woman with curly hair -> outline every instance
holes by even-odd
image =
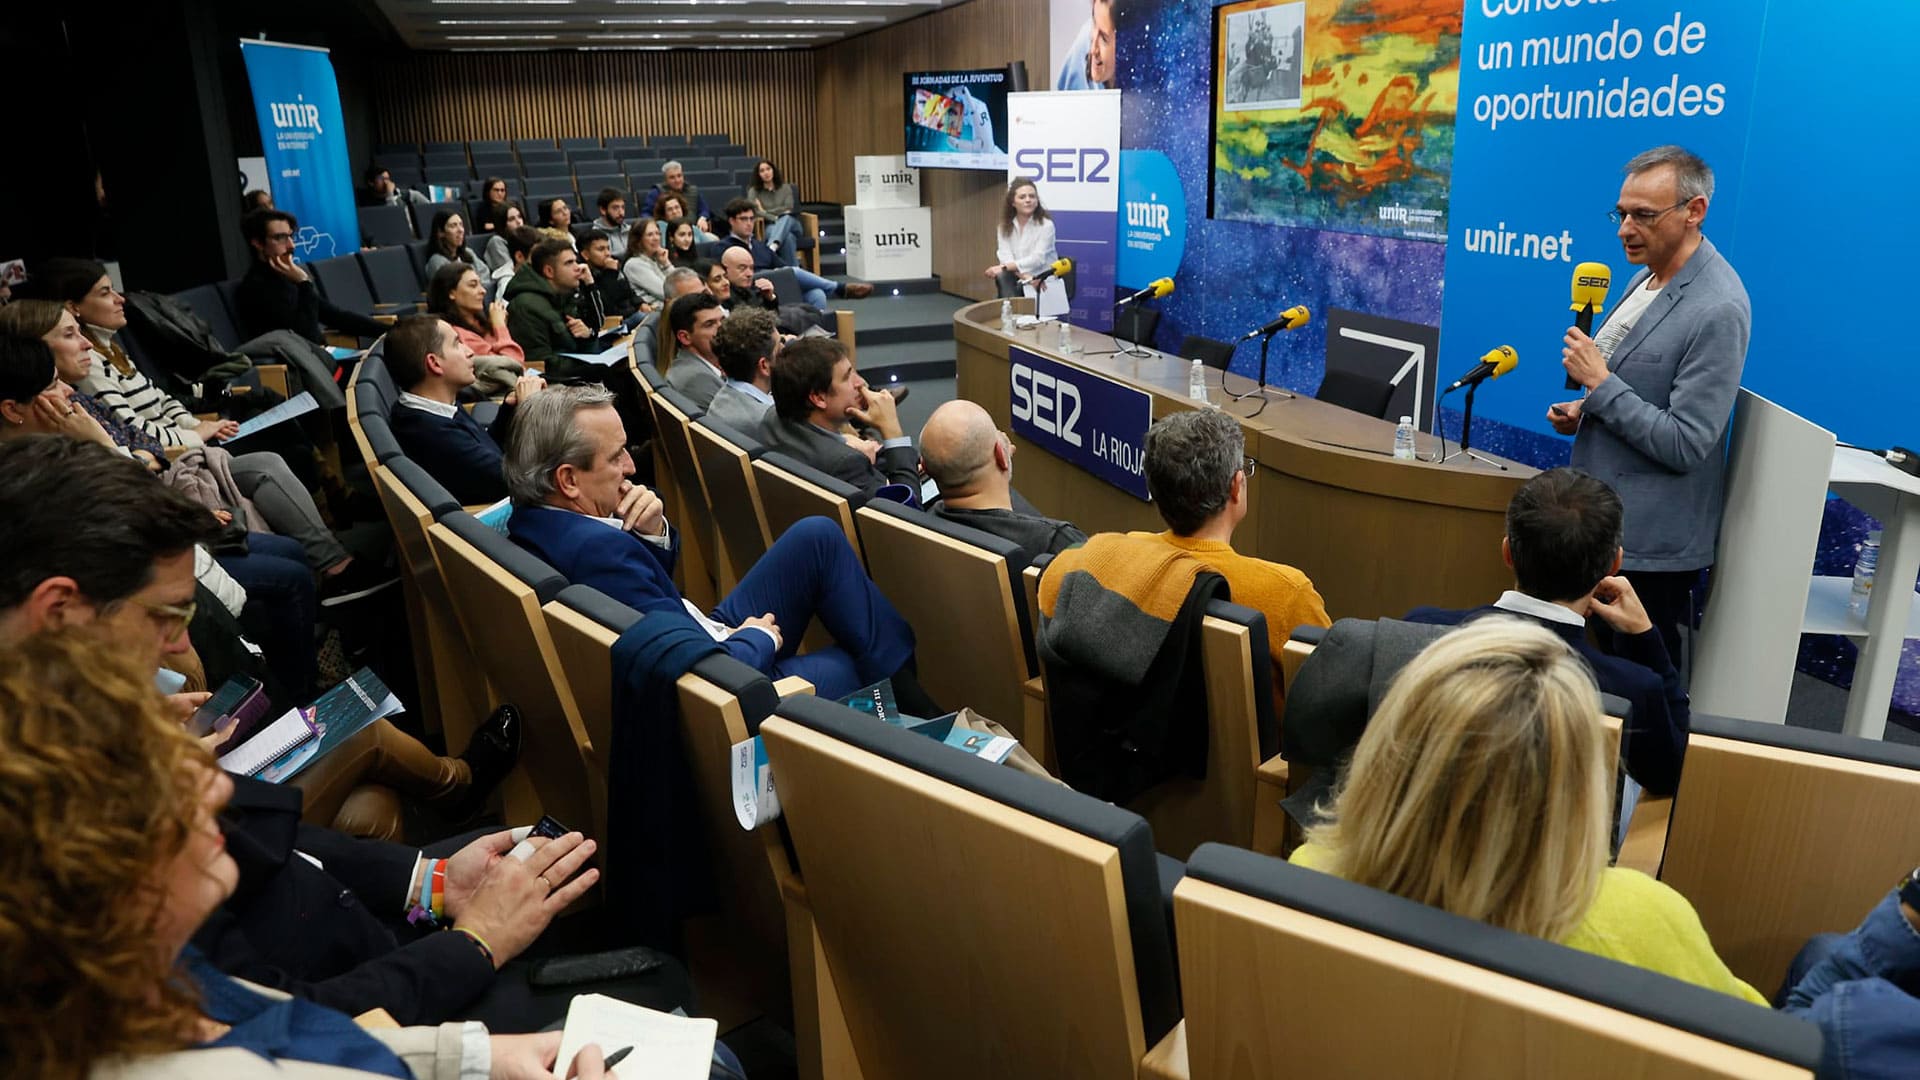
[[[1022,296],[1021,287],[1043,268],[1058,258],[1055,225],[1042,204],[1034,180],[1028,177],[1021,177],[1011,181],[1006,190],[997,231],[996,262],[985,269],[984,276],[995,280],[999,297],[1005,298]]]
[[[552,1076],[561,1033],[490,1037],[480,1023],[364,1030],[342,1013],[224,976],[187,945],[196,928],[234,891],[240,877],[216,818],[234,788],[206,751],[171,718],[146,672],[92,638],[70,633],[37,635],[0,654],[0,813],[13,835],[0,849],[0,1043],[0,1073],[21,1080],[71,1078],[376,1076],[430,1078],[484,1074],[496,1079]],[[579,1077],[605,1077],[598,1049],[589,1048],[571,1065]]]

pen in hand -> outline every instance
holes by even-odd
[[[634,1047],[630,1045],[614,1051],[605,1057],[603,1063],[605,1068],[610,1069],[626,1058],[632,1051]]]

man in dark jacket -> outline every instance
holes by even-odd
[[[804,338],[784,348],[775,360],[771,381],[776,414],[767,418],[765,429],[768,440],[776,448],[871,495],[889,483],[918,486],[919,457],[910,438],[902,430],[891,393],[866,386],[856,373],[845,345],[833,338]],[[881,436],[878,443],[842,434],[838,426],[851,419]]]
[[[501,468],[502,450],[518,404],[545,385],[538,372],[523,373],[488,427],[482,428],[458,402],[459,391],[474,383],[473,354],[448,324],[437,315],[417,315],[400,320],[386,338],[384,360],[402,394],[390,413],[390,427],[405,453],[465,505],[491,503],[506,497],[507,489]]]
[[[293,262],[294,239],[300,227],[293,215],[273,208],[253,211],[243,219],[243,231],[254,254],[254,261],[237,287],[238,316],[243,336],[251,339],[276,330],[292,330],[313,343],[325,346],[327,329],[355,337],[370,338],[383,334],[387,327],[372,317],[340,309],[321,296],[305,269]]]
[[[591,278],[583,287],[583,297],[589,295],[597,302],[588,306],[597,308],[603,319],[608,316],[625,319],[640,310],[641,300],[620,272],[620,264],[611,254],[609,236],[596,229],[580,240],[580,258]]]
[[[570,244],[558,238],[544,240],[534,248],[527,263],[514,274],[502,293],[508,302],[508,327],[510,335],[523,349],[527,362],[545,362],[550,379],[557,380],[584,375],[598,382],[597,374],[578,370],[589,366],[562,358],[561,353],[594,353],[599,329],[584,322],[579,313],[579,294],[583,265]]]
[[[1086,535],[1069,522],[1043,516],[1012,489],[1013,445],[995,426],[991,417],[979,404],[957,399],[937,407],[921,431],[920,444],[925,473],[938,484],[941,500],[931,508],[936,516],[993,534],[1018,544],[1029,559],[1040,554],[1054,554],[1087,541]]]

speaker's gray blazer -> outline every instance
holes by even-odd
[[[1614,486],[1625,506],[1624,569],[1673,572],[1696,569],[1713,563],[1723,503],[1726,431],[1740,381],[1752,326],[1749,298],[1735,270],[1705,238],[1616,349],[1609,364],[1613,374],[1586,397],[1572,453],[1572,465]],[[1644,269],[1632,279],[1623,297],[1643,285],[1649,274]]]

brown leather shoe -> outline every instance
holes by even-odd
[[[844,286],[844,293],[847,298],[854,299],[862,299],[871,295],[875,289],[871,283],[857,282],[846,282]]]

